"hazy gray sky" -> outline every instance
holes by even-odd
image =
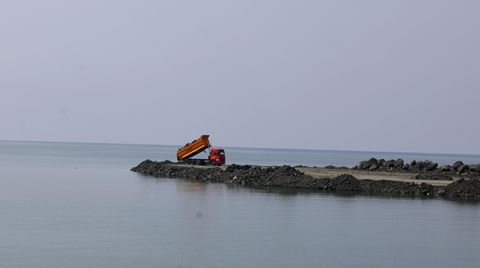
[[[475,0],[319,1],[208,0],[202,1],[42,0],[17,0],[0,2],[0,109],[1,139],[163,144],[182,144],[204,133],[211,134],[213,144],[229,146],[468,153],[480,153],[480,51],[480,1]]]

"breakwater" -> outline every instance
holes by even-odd
[[[305,174],[294,167],[288,166],[265,167],[245,165],[230,165],[225,168],[182,165],[168,161],[158,162],[150,160],[146,160],[130,170],[148,176],[186,179],[200,181],[242,185],[250,187],[278,187],[296,189],[305,189],[322,192],[326,192],[350,194],[361,193],[383,195],[393,195],[419,197],[442,197],[448,199],[457,199],[480,200],[480,181],[476,178],[460,178],[445,186],[435,186],[425,183],[417,183],[389,180],[380,180],[358,179],[350,174],[343,174],[333,177],[313,177]]]

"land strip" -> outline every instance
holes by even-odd
[[[305,189],[324,192],[345,193],[362,193],[384,195],[394,195],[424,197],[443,197],[447,199],[480,200],[480,181],[476,178],[463,178],[447,176],[433,172],[427,173],[423,171],[417,172],[407,171],[371,171],[343,168],[331,168],[299,167],[283,166],[267,167],[244,165],[233,165],[221,167],[184,165],[167,161],[159,162],[147,160],[134,167],[132,171],[145,175],[157,177],[164,177],[193,180],[207,182],[216,182],[243,185],[253,187],[278,187],[294,189]],[[434,178],[429,180],[424,178]]]

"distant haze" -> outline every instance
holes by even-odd
[[[315,1],[211,0],[202,1],[42,0],[17,0],[0,2],[0,139],[160,144],[183,144],[203,134],[210,134],[214,145],[231,146],[459,153],[480,153],[480,0]]]

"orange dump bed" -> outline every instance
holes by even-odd
[[[209,139],[209,135],[202,135],[201,137],[187,144],[181,148],[177,151],[177,158],[178,160],[182,160],[190,158],[207,149],[210,147]]]

